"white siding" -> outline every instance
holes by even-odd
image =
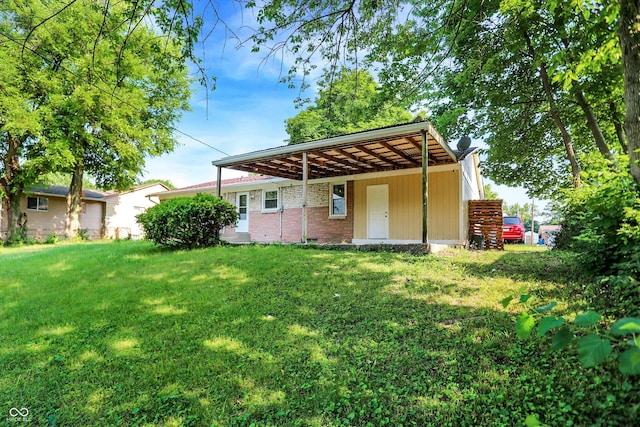
[[[148,198],[147,195],[164,191],[166,191],[165,187],[159,184],[156,184],[124,193],[120,193],[111,195],[106,198],[107,202],[105,223],[107,237],[114,238],[129,238],[138,239],[143,237],[143,230],[137,222],[136,216],[154,205],[159,203],[159,199],[155,197]]]

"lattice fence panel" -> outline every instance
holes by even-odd
[[[471,241],[478,240],[478,237],[474,238],[473,236],[482,236],[483,244],[484,249],[491,249],[504,250],[504,243],[502,233],[503,217],[502,206],[503,200],[470,200],[468,203],[470,229],[469,230],[469,238]]]

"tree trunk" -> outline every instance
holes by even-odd
[[[586,117],[588,126],[594,138],[597,147],[601,154],[607,159],[613,162],[614,161],[613,156],[607,144],[601,129],[590,105],[585,98],[581,90],[575,89],[574,91],[578,104],[583,111]]]
[[[627,139],[627,149],[630,160],[630,171],[636,182],[640,185],[640,16],[640,0],[620,0],[619,33],[624,69],[624,89],[626,112],[624,127]]]
[[[73,172],[70,187],[66,199],[67,208],[66,217],[66,226],[65,233],[67,238],[71,239],[77,236],[80,229],[80,218],[82,207],[82,185],[84,169],[84,160],[80,157]]]
[[[14,187],[2,201],[3,209],[6,213],[7,231],[5,238],[5,243],[10,243],[25,242],[27,237],[27,230],[26,213],[21,212],[21,199],[23,195],[23,189]]]
[[[7,136],[7,152],[3,159],[5,175],[0,181],[4,194],[2,202],[3,209],[6,213],[6,227],[7,233],[5,237],[5,242],[16,242],[26,240],[26,214],[23,216],[21,211],[20,204],[24,189],[22,183],[18,180],[20,173],[20,140],[9,134]]]
[[[581,184],[581,178],[580,176],[581,170],[574,151],[571,137],[558,112],[550,81],[545,63],[541,62],[538,68],[543,86],[546,98],[550,108],[549,113],[561,134],[565,148],[566,154],[570,164],[574,187],[579,187]],[[531,40],[526,31],[522,34],[527,44],[531,58],[536,59],[536,53],[531,42]]]
[[[616,105],[613,101],[610,104],[610,110],[617,137],[619,143],[623,153],[628,153],[628,149],[627,144],[626,137],[624,133],[622,121],[620,119],[619,113]]]

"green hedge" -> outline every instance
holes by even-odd
[[[144,213],[137,216],[138,222],[143,226],[146,238],[161,245],[188,249],[212,246],[220,243],[219,233],[223,226],[235,225],[238,217],[235,207],[226,201],[209,194],[198,194],[194,197],[188,197],[171,199],[161,203],[149,209]]]

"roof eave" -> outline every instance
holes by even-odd
[[[370,140],[381,139],[409,133],[426,132],[431,135],[445,150],[453,162],[457,162],[456,156],[430,122],[424,121],[400,126],[378,129],[324,139],[310,142],[278,147],[231,156],[218,160],[212,161],[212,165],[220,167],[228,167],[245,163],[271,159],[285,155],[300,154],[309,151],[327,149],[355,144]]]

